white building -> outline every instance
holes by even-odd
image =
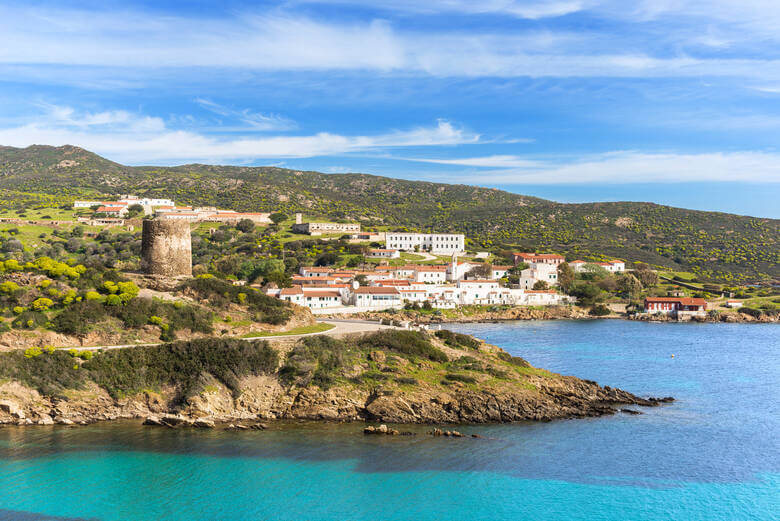
[[[389,258],[391,259],[400,258],[400,252],[395,249],[370,249],[367,256],[371,258]]]
[[[442,284],[447,282],[447,271],[446,267],[440,266],[429,266],[419,265],[413,273],[413,280],[417,283],[423,283]]]
[[[138,204],[142,206],[147,206],[151,207],[160,206],[173,206],[175,205],[174,201],[170,199],[154,198],[139,198],[135,196],[131,195],[124,195],[118,199],[121,202],[125,202],[129,205]]]
[[[374,309],[378,310],[401,307],[403,303],[401,292],[395,287],[369,286],[371,287],[359,287],[353,293],[354,305],[361,308]]]
[[[404,251],[412,251],[419,250],[447,254],[459,253],[465,251],[465,236],[462,234],[428,234],[405,232],[386,232],[386,244],[387,248],[392,248]]]
[[[490,279],[499,279],[508,277],[508,272],[513,266],[495,265],[491,266],[491,270]]]
[[[616,260],[605,262],[588,262],[581,260],[576,260],[569,263],[569,264],[575,272],[584,272],[588,270],[588,266],[598,266],[610,272],[614,273],[625,272],[625,265],[624,261]]]
[[[558,275],[557,270],[557,265],[546,263],[532,263],[529,268],[521,271],[519,279],[520,288],[527,290],[532,290],[535,284],[540,281],[544,281],[550,286],[557,284]]]

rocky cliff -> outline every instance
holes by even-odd
[[[29,357],[0,353],[0,409],[0,424],[75,424],[122,418],[169,417],[173,423],[209,425],[213,423],[277,419],[372,421],[396,423],[474,423],[573,418],[613,414],[627,405],[654,406],[664,400],[640,398],[630,393],[571,376],[563,376],[530,366],[526,361],[470,337],[444,332],[437,336],[405,331],[387,331],[351,338],[310,337],[288,345],[208,339],[101,353],[87,360],[56,352]]]

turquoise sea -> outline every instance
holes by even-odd
[[[539,366],[617,386],[642,395],[675,396],[679,401],[667,406],[643,410],[644,414],[544,423],[459,427],[464,432],[482,434],[485,439],[425,437],[425,427],[416,428],[417,437],[363,437],[360,424],[277,424],[267,431],[234,432],[157,429],[130,422],[82,427],[0,428],[0,519],[203,520],[241,519],[298,520],[761,520],[780,519],[780,328],[776,325],[698,324],[660,324],[604,320],[466,324],[450,327],[479,336]]]

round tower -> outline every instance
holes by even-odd
[[[189,222],[172,220],[143,220],[141,266],[144,273],[154,275],[170,277],[185,276],[192,276],[192,263],[191,234]]]

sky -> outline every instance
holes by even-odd
[[[73,144],[127,165],[203,163],[277,166],[334,173],[359,172],[409,179],[488,186],[568,202],[634,200],[780,219],[780,3],[775,0],[419,0],[294,0],[278,2],[130,1],[0,2],[0,145]]]

